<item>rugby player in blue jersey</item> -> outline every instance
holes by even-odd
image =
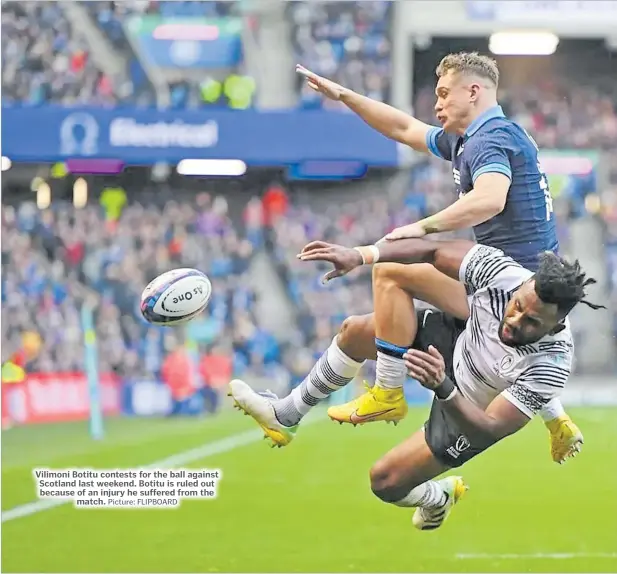
[[[524,129],[506,117],[497,102],[499,73],[495,60],[476,53],[459,53],[446,56],[437,67],[436,103],[435,109],[441,128],[431,126],[384,103],[365,97],[299,66],[297,70],[314,90],[333,100],[342,102],[381,134],[421,152],[429,153],[452,163],[453,180],[459,199],[443,210],[425,219],[394,230],[385,237],[385,241],[422,237],[429,234],[472,228],[479,243],[499,249],[529,270],[536,272],[540,253],[546,251],[559,252],[554,215],[547,179],[539,163],[537,145]],[[388,385],[387,380],[406,375],[401,361],[393,360],[392,348],[405,349],[412,341],[390,341],[384,338],[372,315],[347,318],[332,344],[304,381],[283,399],[270,398],[278,421],[277,428],[263,429],[276,445],[283,446],[290,442],[302,417],[314,405],[355,376],[365,359],[377,359],[377,383],[359,398],[344,405],[330,408],[328,414],[334,420],[355,424],[377,421],[397,422],[408,413],[402,387]],[[387,264],[387,270],[376,266],[376,272],[404,289],[412,297],[422,300],[465,322],[469,316],[468,295],[464,285],[428,264],[401,265]],[[543,407],[541,414],[551,435],[551,455],[557,463],[581,450],[582,434],[564,410],[559,400],[555,399]],[[367,247],[363,254],[367,263],[375,263],[376,250]],[[253,391],[236,384],[235,394],[243,395]],[[379,286],[379,280],[374,284],[375,298],[380,297]],[[327,281],[339,275],[335,270],[326,276]]]

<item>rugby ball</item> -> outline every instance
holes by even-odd
[[[143,316],[150,324],[172,326],[188,322],[202,312],[207,306],[210,300],[212,292],[212,286],[208,277],[199,270],[188,268],[182,268],[169,271],[158,276],[146,286],[141,297],[140,308]]]

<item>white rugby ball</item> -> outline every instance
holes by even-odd
[[[171,326],[183,323],[192,319],[206,308],[210,300],[212,292],[212,286],[208,277],[201,271],[189,268],[182,268],[169,271],[162,274],[149,283],[142,293],[140,307],[143,317],[151,324]]]

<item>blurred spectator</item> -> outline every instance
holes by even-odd
[[[169,344],[168,353],[163,362],[161,373],[161,378],[165,385],[169,388],[172,399],[172,409],[169,414],[173,416],[187,413],[188,403],[191,398],[196,392],[198,387],[194,374],[194,366],[189,352],[175,340],[173,336],[168,337]]]
[[[2,97],[4,102],[23,102],[36,106],[50,100],[68,104],[78,104],[93,103],[102,105],[116,102],[112,79],[103,74],[90,59],[85,41],[73,32],[58,2],[4,2],[2,4]]]
[[[274,184],[268,187],[264,194],[263,200],[264,222],[269,225],[274,224],[279,217],[284,215],[287,212],[289,200],[283,186]]]
[[[211,412],[216,412],[219,404],[221,392],[228,384],[233,377],[233,371],[232,350],[230,345],[215,345],[207,352],[202,354],[199,365],[199,371],[204,383],[203,394],[206,404],[206,408]]]
[[[297,61],[308,68],[367,96],[383,101],[389,101],[391,82],[391,66],[390,62],[391,48],[389,33],[392,3],[384,1],[340,2],[316,1],[289,1],[289,11],[294,30],[292,38]],[[298,85],[303,106],[310,108],[324,106],[341,107],[338,103],[323,99],[298,78]]]

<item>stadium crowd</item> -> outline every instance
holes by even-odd
[[[104,105],[129,102],[141,105],[155,105],[154,90],[138,88],[137,81],[127,81],[108,76],[95,65],[84,35],[75,34],[59,2],[3,2],[2,6],[2,82],[4,102],[23,102],[33,105],[49,102],[71,105],[78,104]],[[288,2],[287,11],[292,27],[292,42],[297,60],[358,90],[378,99],[388,100],[390,87],[390,44],[387,35],[391,3],[383,1],[354,2],[300,1]],[[165,17],[226,17],[239,15],[238,2],[209,2],[128,0],[123,2],[105,1],[82,2],[90,16],[125,60],[128,72],[141,66],[126,36],[122,21],[131,16],[158,15]],[[175,80],[170,84],[171,106],[177,108],[209,105],[243,107],[249,106],[256,88],[241,62],[222,77],[216,70],[203,74],[200,80],[189,77]],[[299,104],[306,107],[319,107],[324,103],[298,81]],[[139,76],[145,81],[143,66]]]
[[[98,340],[100,369],[132,379],[158,377],[165,373],[165,359],[183,343],[192,343],[201,359],[200,370],[207,383],[229,376],[232,369],[238,373],[280,359],[276,340],[260,327],[253,312],[255,295],[245,277],[253,252],[260,247],[260,221],[250,217],[241,227],[251,229],[249,235],[239,231],[231,222],[226,199],[202,193],[193,202],[168,200],[165,204],[131,202],[123,208],[117,220],[104,207],[92,205],[77,210],[69,203],[54,203],[48,210],[39,210],[32,202],[21,203],[17,208],[4,204],[2,212],[2,351],[4,360],[21,349],[25,338],[39,340],[40,347],[27,366],[30,371],[65,372],[82,370],[84,362],[83,332],[80,313],[84,304],[93,309]],[[213,295],[207,313],[192,323],[189,333],[151,326],[144,321],[139,312],[140,294],[150,280],[171,267],[197,267],[207,272],[213,283]]]
[[[324,286],[319,283],[323,271],[297,262],[295,255],[306,242],[318,238],[349,244],[373,242],[391,229],[442,208],[454,199],[449,164],[428,157],[410,171],[409,191],[404,197],[380,195],[344,203],[331,202],[326,209],[296,198],[275,218],[264,217],[259,199],[248,203],[244,226],[232,222],[225,198],[201,194],[192,201],[169,201],[165,205],[129,203],[117,219],[106,217],[104,209],[91,205],[81,210],[59,203],[41,212],[32,203],[2,209],[2,325],[3,359],[22,345],[24,335],[40,339],[41,349],[29,366],[35,370],[74,370],[82,364],[80,309],[85,301],[94,306],[103,368],[130,377],[150,377],[162,374],[165,360],[182,343],[172,331],[149,327],[140,317],[137,305],[142,287],[157,274],[172,267],[192,266],[201,268],[214,278],[214,296],[206,314],[188,329],[189,340],[206,360],[202,372],[211,378],[214,363],[222,373],[285,369],[293,381],[302,376],[314,356],[326,348],[344,316],[371,311],[370,274],[366,270]],[[40,104],[44,102],[110,104],[129,99],[133,90],[117,86],[94,65],[83,39],[74,33],[58,3],[2,2],[2,101]],[[388,101],[390,86],[388,26],[389,2],[290,2],[288,8],[296,59],[308,67],[372,97]],[[614,81],[582,86],[563,78],[504,90],[500,97],[507,113],[526,127],[542,147],[617,149],[617,90]],[[255,313],[255,295],[244,277],[254,253],[264,247],[262,226],[267,224],[270,252],[287,285],[289,296],[298,311],[295,334],[283,343],[262,328]],[[129,50],[120,21],[129,14],[159,13],[165,15],[230,15],[237,8],[234,2],[167,2],[133,1],[83,3],[118,50]],[[600,191],[607,227],[607,257],[612,274],[613,298],[617,301],[617,171],[613,170],[610,189]],[[414,104],[416,115],[433,124],[433,86],[418,90]],[[302,87],[299,101],[306,107],[330,105]],[[585,205],[585,186],[573,186],[576,206]],[[568,208],[558,214],[565,234],[567,219],[582,211]],[[172,101],[179,106],[189,100],[180,94]]]
[[[316,72],[375,99],[388,102],[390,95],[391,72],[390,63],[391,47],[388,33],[392,14],[392,3],[372,0],[360,2],[290,2],[288,12],[293,29],[292,38],[296,61]],[[298,77],[298,88],[300,92],[302,105],[306,107],[338,107],[337,103],[319,97]]]
[[[35,105],[51,101],[69,105],[87,103],[97,105],[115,103],[117,99],[111,80],[96,67],[90,57],[85,40],[74,32],[57,2],[2,2],[2,103],[17,102]]]

